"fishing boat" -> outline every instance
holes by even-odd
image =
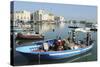
[[[96,28],[92,28],[89,30],[93,31],[97,31],[97,29]]]
[[[21,39],[34,40],[43,40],[44,38],[44,36],[39,34],[26,34],[18,33],[16,37],[16,39]]]
[[[72,39],[63,39],[64,40],[65,40],[65,44],[64,42],[63,44],[67,45],[62,48],[61,46],[58,50],[58,46],[56,49],[55,47],[58,43],[57,44],[58,41],[62,43],[62,41],[63,43],[62,39],[54,39],[47,40],[35,42],[31,44],[33,45],[28,46],[18,47],[17,46],[16,51],[22,54],[23,54],[23,56],[27,57],[29,59],[36,59],[37,58],[45,60],[46,59],[47,60],[60,59],[72,57],[86,52],[92,49],[94,44],[93,41],[94,40],[91,40],[89,36],[89,31],[87,34],[86,41],[82,42],[84,41],[76,42],[75,42],[74,38],[75,39],[74,35],[75,31],[82,31],[80,30],[74,30],[73,32],[73,36],[72,34],[73,38]],[[87,32],[86,30],[85,32]]]
[[[97,26],[98,28],[97,24],[93,24],[90,30],[93,31],[97,31]]]

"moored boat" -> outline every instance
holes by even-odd
[[[43,40],[44,38],[44,36],[39,34],[26,34],[18,33],[16,37],[16,39],[22,39],[35,40]]]
[[[79,28],[81,27],[75,26],[68,26],[68,28]]]
[[[92,28],[89,30],[93,31],[97,31],[97,29],[96,28]]]
[[[28,58],[33,59],[39,58],[37,57],[40,56],[40,59],[50,59],[48,60],[53,59],[58,59],[67,58],[77,55],[81,54],[90,50],[90,48],[91,50],[94,44],[92,43],[91,45],[84,47],[79,48],[75,49],[77,48],[73,49],[71,49],[56,51],[52,50],[48,51],[40,50],[41,45],[42,47],[43,42],[37,42],[39,43],[34,43],[34,45],[28,46],[18,47],[17,46],[16,51],[22,53],[20,54],[24,54],[22,55]],[[51,42],[52,44],[54,40],[48,40],[48,44],[49,43]]]

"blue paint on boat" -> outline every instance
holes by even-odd
[[[32,59],[40,58],[38,57],[39,55],[41,59],[58,59],[67,58],[77,55],[81,54],[90,50],[90,48],[91,50],[94,44],[93,42],[91,45],[90,45],[84,48],[80,48],[71,50],[72,49],[68,50],[58,51],[54,51],[40,52],[36,52],[32,50],[38,50],[40,46],[41,47],[43,43],[43,42],[47,42],[47,41],[52,44],[53,44],[54,40],[44,40],[46,41],[41,41],[33,43],[33,45],[29,46],[18,47],[17,46],[16,51],[21,53],[22,54],[26,57]]]

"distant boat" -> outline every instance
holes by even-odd
[[[90,31],[97,31],[98,29],[97,30],[98,25],[94,23],[94,24],[89,23],[85,25],[89,28],[90,28]]]
[[[89,30],[93,31],[97,31],[97,29],[96,28],[92,28]]]
[[[80,27],[74,26],[68,26],[68,28],[78,28]]]
[[[39,34],[25,34],[19,33],[16,35],[16,39],[21,39],[34,40],[43,40],[44,38],[44,36]]]
[[[74,30],[78,32],[79,31],[80,33],[80,31],[85,33],[90,32],[92,32],[90,30],[91,28],[86,27],[84,28],[78,28]]]
[[[87,27],[83,28],[78,28],[74,30],[80,31],[80,29],[83,33],[85,30],[85,32],[89,31],[87,32],[92,31],[97,31],[97,28],[90,28]]]
[[[80,27],[75,25],[72,25],[68,26],[68,28],[80,28]]]
[[[93,24],[90,30],[93,31],[97,31],[97,26],[98,28],[97,24]]]

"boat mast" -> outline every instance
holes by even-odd
[[[89,32],[87,32],[87,36],[86,40],[87,42],[87,46],[89,46],[91,38],[90,36],[91,36]]]

